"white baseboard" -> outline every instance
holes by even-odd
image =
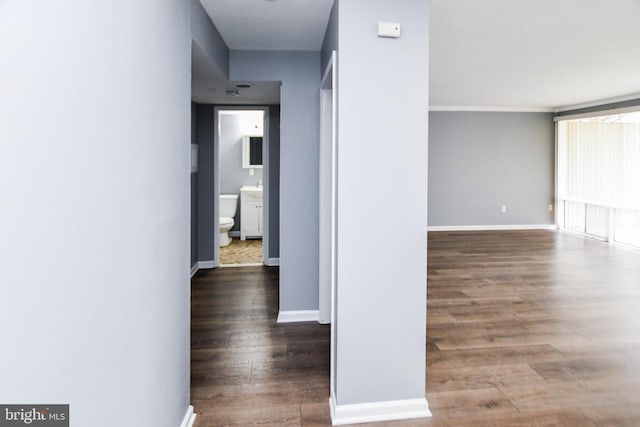
[[[244,263],[240,264],[221,264],[220,267],[223,268],[232,268],[245,267],[249,267],[264,266],[264,264],[262,263]]]
[[[238,239],[241,235],[241,232],[239,231],[229,231],[229,233],[228,233],[230,237],[238,237]]]
[[[191,278],[201,269],[211,269],[216,267],[215,262],[213,261],[200,261],[195,264],[191,269]]]
[[[512,230],[556,230],[559,228],[554,224],[534,224],[530,225],[483,225],[471,226],[467,225],[455,226],[429,226],[427,231],[489,231]]]
[[[313,321],[318,322],[319,318],[319,310],[303,310],[301,311],[280,311],[277,319],[277,323],[282,323],[305,322],[311,322]]]
[[[192,405],[189,405],[189,406],[180,427],[191,427],[195,424],[196,414],[194,413],[194,409]]]
[[[346,405],[337,405],[335,401],[335,397],[332,393],[330,400],[330,409],[332,424],[338,425],[364,423],[419,418],[426,418],[431,416],[426,398],[394,401],[376,402]]]
[[[199,261],[198,264],[198,269],[211,269],[216,267],[215,261]]]
[[[267,258],[266,262],[265,260],[265,265],[268,266],[272,267],[275,266],[279,266],[280,264],[279,258]]]

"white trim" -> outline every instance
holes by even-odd
[[[582,118],[590,118],[601,117],[640,111],[640,105],[628,107],[607,109],[583,113],[563,115],[554,117],[554,122],[579,119]]]
[[[194,411],[194,407],[191,405],[189,405],[180,427],[193,427],[194,423],[195,423],[196,415]]]
[[[219,116],[229,111],[264,111],[263,121],[263,159],[262,176],[264,190],[263,199],[262,219],[263,229],[262,239],[263,243],[263,260],[267,257],[265,252],[268,247],[269,237],[269,201],[270,197],[269,190],[269,162],[268,158],[270,109],[266,106],[250,105],[220,105],[214,107],[214,182],[217,183],[214,187],[214,218],[219,218],[219,197],[221,193],[220,184],[220,162],[219,141],[220,135],[219,120]],[[214,268],[220,265],[220,258],[219,233],[214,233],[214,257],[215,263]],[[230,236],[235,237],[240,236],[239,232],[230,232]],[[217,221],[214,229],[218,230]]]
[[[214,267],[220,264],[220,235],[219,231],[220,203],[220,196],[221,192],[220,185],[220,162],[219,143],[220,137],[219,133],[221,108],[214,105],[214,115],[213,119],[214,125],[214,136],[213,141],[214,145],[213,162],[213,183],[214,187],[213,196],[213,218],[209,218],[207,219],[213,222],[213,257]]]
[[[199,261],[198,264],[198,269],[209,269],[216,268],[217,266],[215,262],[216,261],[210,260],[212,261]]]
[[[632,100],[636,99],[640,99],[640,93],[634,93],[632,94],[610,98],[603,99],[595,101],[580,104],[576,104],[560,107],[555,109],[556,112],[561,112],[599,106]]]
[[[195,265],[191,267],[191,279],[199,270],[204,269],[212,269],[217,267],[215,261],[200,261],[195,263]]]
[[[242,263],[238,264],[220,264],[220,268],[227,268],[246,267],[255,267],[260,266],[260,267],[264,265],[263,263]]]
[[[332,181],[332,227],[331,231],[332,247],[332,256],[331,263],[332,275],[331,282],[332,286],[331,291],[331,305],[330,368],[330,396],[335,394],[336,383],[337,345],[337,285],[338,281],[337,276],[338,267],[337,250],[337,235],[338,229],[337,225],[338,205],[338,106],[339,91],[338,70],[338,54],[335,50],[332,52],[333,62],[333,79],[332,83],[333,87],[332,107],[333,122],[332,155],[333,172]]]
[[[557,197],[559,193],[559,157],[558,144],[559,128],[558,124],[554,122],[554,196],[553,207],[554,221],[560,230],[560,212],[562,212],[562,216],[564,216],[564,204],[560,203]]]
[[[277,323],[283,323],[306,322],[311,322],[313,321],[318,322],[319,314],[318,310],[301,310],[299,311],[279,311]]]
[[[263,151],[262,155],[263,161],[263,171],[262,175],[263,189],[262,211],[261,226],[262,231],[261,235],[262,241],[262,263],[268,258],[269,252],[270,230],[269,225],[270,197],[271,199],[270,188],[270,166],[271,160],[269,154],[271,145],[270,140],[270,128],[271,112],[269,107],[265,107],[264,111],[263,134],[263,140],[264,142],[262,146]]]
[[[198,272],[199,268],[199,263],[197,262],[191,267],[191,271],[190,276],[192,279],[194,275]]]
[[[280,265],[280,259],[278,258],[267,258],[264,264],[265,265],[271,267]]]
[[[640,207],[636,206],[627,206],[623,205],[607,204],[595,201],[588,200],[584,199],[563,197],[560,197],[556,200],[561,201],[575,203],[584,204],[602,208],[622,210],[640,211]]]
[[[319,314],[318,321],[322,324],[331,324],[332,308],[332,297],[335,281],[335,264],[336,244],[335,240],[337,195],[337,93],[336,86],[337,80],[336,51],[333,51],[329,62],[321,80],[320,95],[320,139],[319,162],[320,175],[319,186],[319,247],[318,302]]]
[[[557,111],[555,108],[539,107],[509,107],[487,106],[429,106],[429,111],[438,112],[515,112],[548,113],[553,113]]]
[[[384,421],[431,417],[426,398],[394,401],[376,402],[346,405],[337,405],[335,401],[335,397],[332,393],[330,400],[330,410],[332,425],[338,425]]]
[[[534,224],[530,225],[471,225],[449,226],[429,226],[427,231],[486,231],[509,230],[556,230],[559,228],[554,224]]]

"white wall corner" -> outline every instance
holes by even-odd
[[[332,425],[340,425],[362,423],[432,417],[431,416],[426,398],[394,401],[376,402],[346,405],[337,405],[335,399],[335,395],[332,394],[330,401],[330,410]]]
[[[554,224],[533,224],[529,225],[476,225],[444,226],[429,226],[427,231],[488,231],[511,230],[556,230],[559,228]]]
[[[198,272],[199,268],[199,264],[197,261],[191,268],[191,272],[190,274],[191,278]]]
[[[278,316],[277,323],[283,323],[306,322],[318,322],[319,318],[319,310],[284,311],[280,310]]]
[[[195,423],[196,415],[194,411],[194,407],[190,404],[189,406],[181,424],[180,427],[193,427],[194,423]]]
[[[267,258],[265,262],[265,265],[271,267],[280,265],[280,261],[279,258]]]

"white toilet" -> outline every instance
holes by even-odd
[[[230,194],[220,194],[220,208],[219,212],[220,216],[219,220],[220,246],[226,246],[231,243],[231,239],[229,236],[229,232],[234,224],[234,217],[236,213],[238,197],[238,195]]]

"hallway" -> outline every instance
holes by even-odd
[[[301,425],[301,421],[329,425],[328,403],[329,389],[329,343],[330,327],[312,323],[277,325],[275,321],[278,309],[278,267],[242,267],[202,271],[192,279],[192,357],[191,398],[197,414],[196,427],[230,425]]]

